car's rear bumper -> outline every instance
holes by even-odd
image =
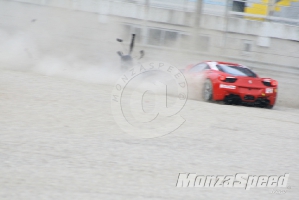
[[[271,97],[257,97],[251,100],[248,100],[243,98],[239,95],[233,94],[229,94],[228,96],[227,94],[223,100],[223,101],[228,104],[235,104],[240,105],[240,104],[244,105],[257,106],[262,107],[266,107],[270,105],[273,106],[275,103],[275,99],[274,99]]]
[[[219,84],[215,86],[214,85],[213,99],[216,100],[225,101],[229,103],[239,103],[257,105],[274,105],[276,101],[277,93],[277,88],[273,87],[257,88],[252,88],[246,87],[236,86],[232,84]]]

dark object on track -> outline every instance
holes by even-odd
[[[132,37],[129,51],[127,55],[124,55],[122,51],[118,51],[117,53],[121,58],[121,69],[124,71],[128,70],[128,69],[134,65],[134,58],[132,56],[133,51],[134,47],[135,37],[137,35],[133,34],[132,33]],[[137,59],[140,59],[144,57],[144,52],[142,49],[140,52],[140,57]],[[117,41],[121,43],[122,42],[124,41],[121,39],[117,39]]]

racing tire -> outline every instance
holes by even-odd
[[[207,81],[206,79],[203,86],[202,97],[205,102],[211,102],[213,98],[213,87],[211,82],[208,78]]]
[[[275,106],[273,105],[270,105],[266,106],[267,109],[271,109]]]

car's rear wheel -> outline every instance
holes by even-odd
[[[275,106],[273,105],[270,105],[266,106],[267,109],[271,109]]]
[[[211,81],[208,79],[204,82],[203,91],[203,100],[207,102],[208,102],[212,101],[213,93],[213,89]]]

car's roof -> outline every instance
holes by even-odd
[[[204,61],[197,64],[204,63],[208,64],[211,68],[212,69],[218,71],[220,70],[218,68],[217,65],[220,64],[234,66],[242,68],[249,68],[241,64],[229,62],[217,61]],[[189,69],[198,64],[193,65],[195,64],[190,64],[192,65],[188,65],[187,68]]]
[[[207,63],[212,62],[218,64],[223,64],[237,66],[243,66],[241,64],[228,62],[218,61],[204,61]]]
[[[217,70],[219,69],[216,67],[216,65],[221,64],[233,66],[244,68],[249,68],[245,66],[240,64],[228,62],[216,61],[205,61],[205,63],[207,63],[212,69]]]
[[[229,62],[217,61],[203,61],[199,63],[194,65],[195,64],[188,65],[186,68],[187,71],[191,69],[191,68],[200,64],[206,63],[210,68],[210,69],[220,72],[219,66],[216,65],[222,65],[220,64],[227,65],[241,68],[245,69],[243,68],[247,69],[256,75],[257,78],[259,76],[249,68],[248,67],[241,64]],[[223,72],[222,70],[221,72]]]

